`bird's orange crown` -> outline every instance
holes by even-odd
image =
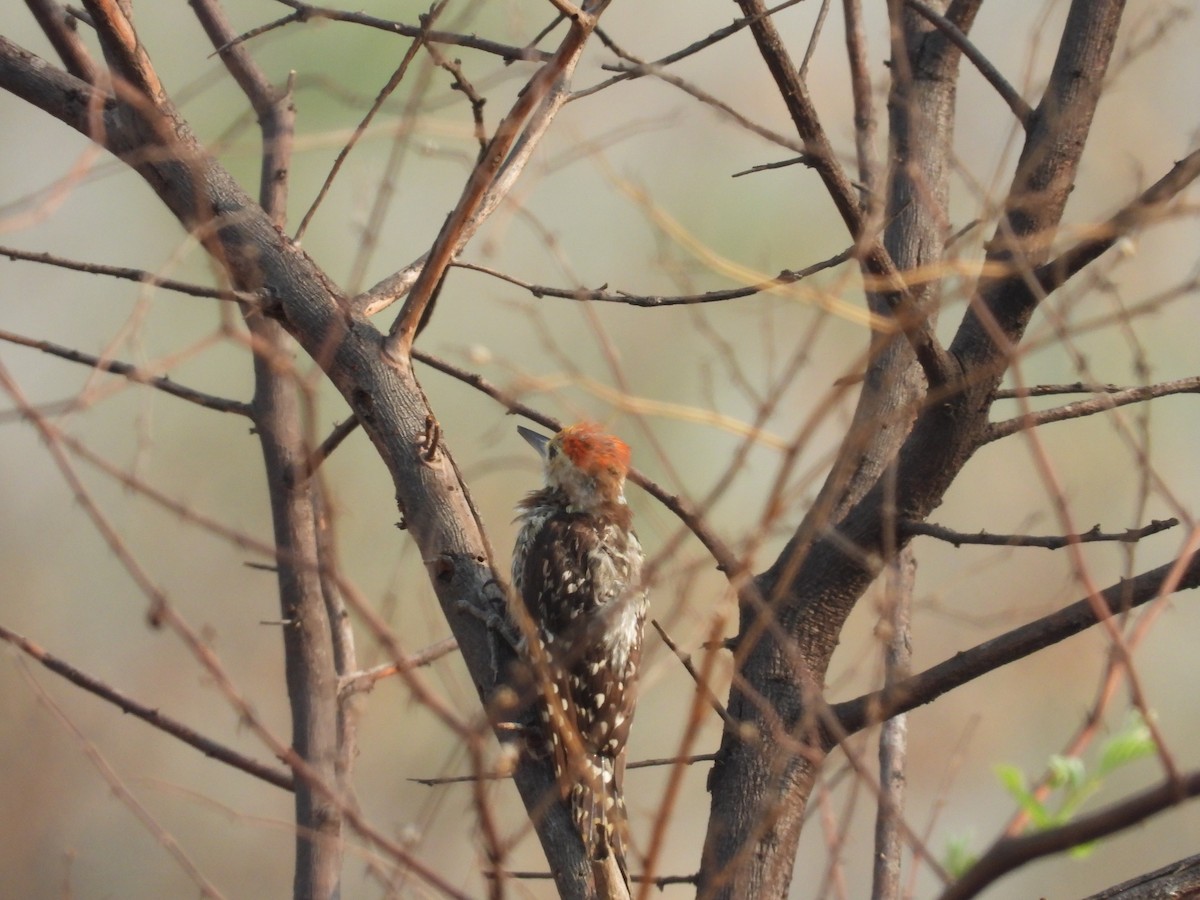
[[[591,476],[607,475],[624,478],[628,470],[630,461],[630,447],[618,438],[603,431],[597,424],[584,422],[565,427],[553,440],[577,468]]]

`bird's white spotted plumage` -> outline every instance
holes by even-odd
[[[602,859],[611,849],[621,854],[625,817],[620,785],[625,745],[636,702],[636,680],[648,602],[642,581],[643,550],[631,526],[631,513],[622,492],[630,454],[623,443],[592,425],[576,425],[549,439],[521,428],[522,435],[544,455],[546,486],[523,500],[519,508],[520,529],[512,560],[513,586],[519,607],[512,610],[513,618],[528,615],[537,635],[551,690],[562,709],[542,705],[542,715],[554,753],[556,769],[581,836],[593,857]]]

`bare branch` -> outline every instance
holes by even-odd
[[[51,671],[135,717],[195,748],[207,756],[287,791],[294,790],[294,778],[290,773],[268,767],[203,735],[191,728],[153,708],[143,705],[100,680],[63,661],[22,635],[0,625],[0,638],[17,647]]]
[[[276,0],[297,11],[291,15],[252,30],[236,38],[235,42],[241,42],[254,38],[271,29],[295,22],[302,22],[318,18],[361,25],[405,37],[416,38],[422,34],[423,28],[358,12],[316,6],[296,0]],[[497,56],[506,62],[528,61],[545,63],[553,56],[532,46],[520,47],[508,45],[476,36],[435,30],[430,30],[425,35],[425,39],[431,42],[468,48]]]
[[[1079,381],[1067,384],[1048,384],[999,389],[993,393],[993,400],[1002,400],[1076,393],[1116,393],[1128,389],[1114,384],[1091,384]]]
[[[208,409],[245,416],[250,416],[250,406],[245,403],[204,393],[181,385],[164,376],[154,375],[127,363],[86,354],[48,341],[28,338],[0,329],[0,340],[35,349],[57,357],[82,364],[98,370],[121,375],[133,382],[142,384]]]
[[[258,294],[247,292],[216,289],[159,276],[147,271],[133,268],[112,266],[73,260],[45,252],[32,252],[10,247],[0,247],[0,256],[5,256],[12,260],[32,261],[61,268],[133,281],[188,295],[253,304],[259,302]]]
[[[1200,892],[1200,855],[1193,855],[1144,874],[1085,898],[1085,900],[1156,900],[1160,898],[1183,897]]]
[[[879,176],[877,154],[874,143],[878,125],[877,121],[869,68],[866,32],[862,15],[861,0],[843,0],[844,30],[851,87],[854,104],[854,128],[858,168],[858,178],[868,191],[876,191]]]
[[[489,191],[509,160],[510,153],[524,133],[523,144],[533,144],[548,125],[548,119],[533,116],[535,109],[544,104],[547,110],[556,109],[562,104],[552,96],[557,93],[561,96],[590,35],[609,0],[597,0],[586,14],[580,13],[573,17],[569,31],[552,59],[543,66],[523,88],[511,110],[498,125],[487,149],[474,168],[454,209],[441,228],[403,306],[384,343],[385,354],[395,361],[409,354],[419,324],[443,274],[461,245],[460,241],[483,206]]]
[[[906,715],[900,714],[884,722],[879,735],[879,796],[876,813],[871,900],[898,900],[902,895],[900,882],[904,836],[903,819],[907,789],[908,734]],[[916,573],[916,562],[911,546],[906,548],[888,570],[887,608],[879,626],[884,658],[885,688],[906,677],[911,670],[911,635],[910,620],[912,596]]]
[[[1071,4],[1049,82],[1028,131],[1019,164],[1009,188],[1005,213],[988,248],[986,263],[1013,274],[983,280],[956,333],[951,349],[956,358],[964,361],[969,372],[979,370],[978,389],[990,391],[999,380],[1038,303],[1045,295],[1047,279],[1039,270],[1049,255],[1051,242],[1059,226],[1074,182],[1101,92],[1124,7],[1123,0],[1075,1]]]
[[[951,20],[941,14],[921,0],[905,0],[905,3],[934,25],[953,43],[957,46],[1001,97],[1009,107],[1022,125],[1027,128],[1033,113],[1032,109],[987,58]]]
[[[831,708],[842,729],[852,734],[870,724],[928,703],[940,696],[979,677],[1083,631],[1098,623],[1092,598],[1085,598],[1053,613],[980,644],[887,689],[835,704]],[[1192,552],[1187,556],[1114,585],[1100,592],[1099,598],[1111,616],[1125,612],[1161,597],[1165,588],[1171,592],[1195,589],[1200,585],[1200,553]]]
[[[785,270],[769,281],[746,287],[682,296],[639,295],[625,292],[610,292],[603,288],[573,290],[533,284],[492,268],[467,262],[455,262],[454,266],[486,274],[527,290],[535,297],[552,297],[582,301],[617,303],[642,308],[651,308],[719,302],[747,297],[796,283],[816,273],[841,265],[853,257],[855,248],[850,247],[833,257],[798,270]]]
[[[1073,544],[1099,542],[1135,543],[1148,536],[1179,526],[1179,519],[1170,518],[1165,520],[1155,520],[1145,526],[1115,533],[1102,533],[1098,524],[1088,531],[1079,534],[1058,536],[1040,536],[1016,534],[972,533],[959,532],[933,523],[912,521],[899,523],[899,528],[903,533],[933,537],[959,547],[963,545],[979,545],[1021,547],[1034,547],[1054,550],[1061,549]]]
[[[84,42],[79,38],[76,28],[76,19],[55,0],[27,0],[27,4],[45,35],[50,41],[67,71],[74,76],[90,83],[96,81],[99,71]]]
[[[1112,410],[1119,407],[1170,395],[1200,393],[1200,376],[1140,387],[1108,390],[1093,397],[1050,409],[1033,412],[989,425],[984,435],[984,443],[991,442],[1042,425],[1074,419]]]
[[[1113,246],[1119,239],[1164,217],[1168,212],[1167,205],[1200,175],[1200,149],[1196,149],[1175,164],[1172,169],[1144,192],[1091,232],[1086,238],[1051,260],[1037,267],[1033,274],[1036,285],[1047,294],[1055,290]]]
[[[457,640],[451,636],[401,660],[382,664],[366,670],[347,674],[340,677],[339,696],[342,700],[353,694],[371,691],[380,680],[397,674],[404,670],[427,666],[458,649]]]

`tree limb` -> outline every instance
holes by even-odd
[[[153,375],[130,364],[87,354],[47,341],[28,338],[0,329],[0,340],[32,348],[57,357],[82,364],[98,370],[120,375],[135,383],[139,383],[208,409],[245,416],[250,416],[250,407],[246,403],[201,392],[181,385],[164,376]]]
[[[1089,398],[1046,410],[1035,411],[989,425],[982,439],[987,443],[1042,425],[1074,419],[1112,410],[1122,406],[1171,395],[1189,393],[1200,393],[1200,376],[1146,386],[1103,391]]]
[[[0,625],[0,638],[17,647],[49,670],[109,703],[198,750],[206,756],[244,772],[286,791],[294,791],[294,778],[291,773],[266,766],[205,736],[156,709],[141,704],[102,681],[84,672],[55,656],[24,636]]]
[[[1141,823],[1149,817],[1200,795],[1200,771],[1181,775],[1178,781],[1168,781],[1087,815],[1083,815],[1064,825],[1016,837],[1003,837],[959,879],[941,894],[939,900],[968,900],[1007,873],[1036,859],[1066,850],[1107,836]]]
[[[1090,598],[1084,598],[1066,607],[980,644],[886,689],[832,705],[831,709],[845,732],[854,733],[871,724],[928,703],[951,690],[1063,640],[1097,624],[1095,608]],[[1112,615],[1116,615],[1159,598],[1167,587],[1171,592],[1200,588],[1200,553],[1193,554],[1113,585],[1099,593],[1100,600]]]
[[[610,0],[599,0],[587,10],[572,17],[570,29],[554,55],[527,83],[507,116],[499,123],[486,151],[476,164],[453,211],[443,224],[384,343],[385,353],[396,360],[409,352],[419,324],[443,274],[461,245],[460,241],[482,207],[490,189],[509,161],[510,154],[525,131],[525,146],[531,145],[548,124],[548,119],[534,120],[530,129],[524,126],[537,107],[548,100],[548,108],[558,108],[551,94],[557,92],[561,95],[598,20]]]
[[[1077,534],[1057,536],[1041,536],[1018,534],[998,534],[985,532],[971,533],[960,532],[929,522],[903,522],[899,524],[900,531],[907,534],[933,537],[959,547],[963,545],[981,545],[1019,547],[1035,547],[1055,550],[1064,548],[1072,544],[1099,542],[1114,542],[1135,543],[1146,537],[1179,526],[1179,520],[1174,518],[1155,520],[1143,527],[1127,529],[1123,532],[1103,533],[1098,524],[1088,531]]]
[[[950,41],[954,43],[971,62],[985,79],[997,92],[1023,126],[1028,127],[1033,114],[1032,109],[987,58],[951,20],[941,14],[921,0],[905,0],[906,4],[937,27]]]

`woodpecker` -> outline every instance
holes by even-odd
[[[557,779],[568,801],[574,822],[592,859],[602,860],[615,851],[623,873],[626,818],[620,783],[624,767],[624,751],[636,702],[636,683],[648,600],[640,579],[644,557],[623,492],[630,456],[629,446],[589,422],[567,427],[551,438],[519,426],[518,431],[544,458],[545,487],[529,494],[518,506],[520,528],[512,559],[513,595],[510,613],[515,622],[527,621],[521,649],[534,672],[541,674],[540,711],[554,761]],[[536,635],[537,652],[527,645]]]

